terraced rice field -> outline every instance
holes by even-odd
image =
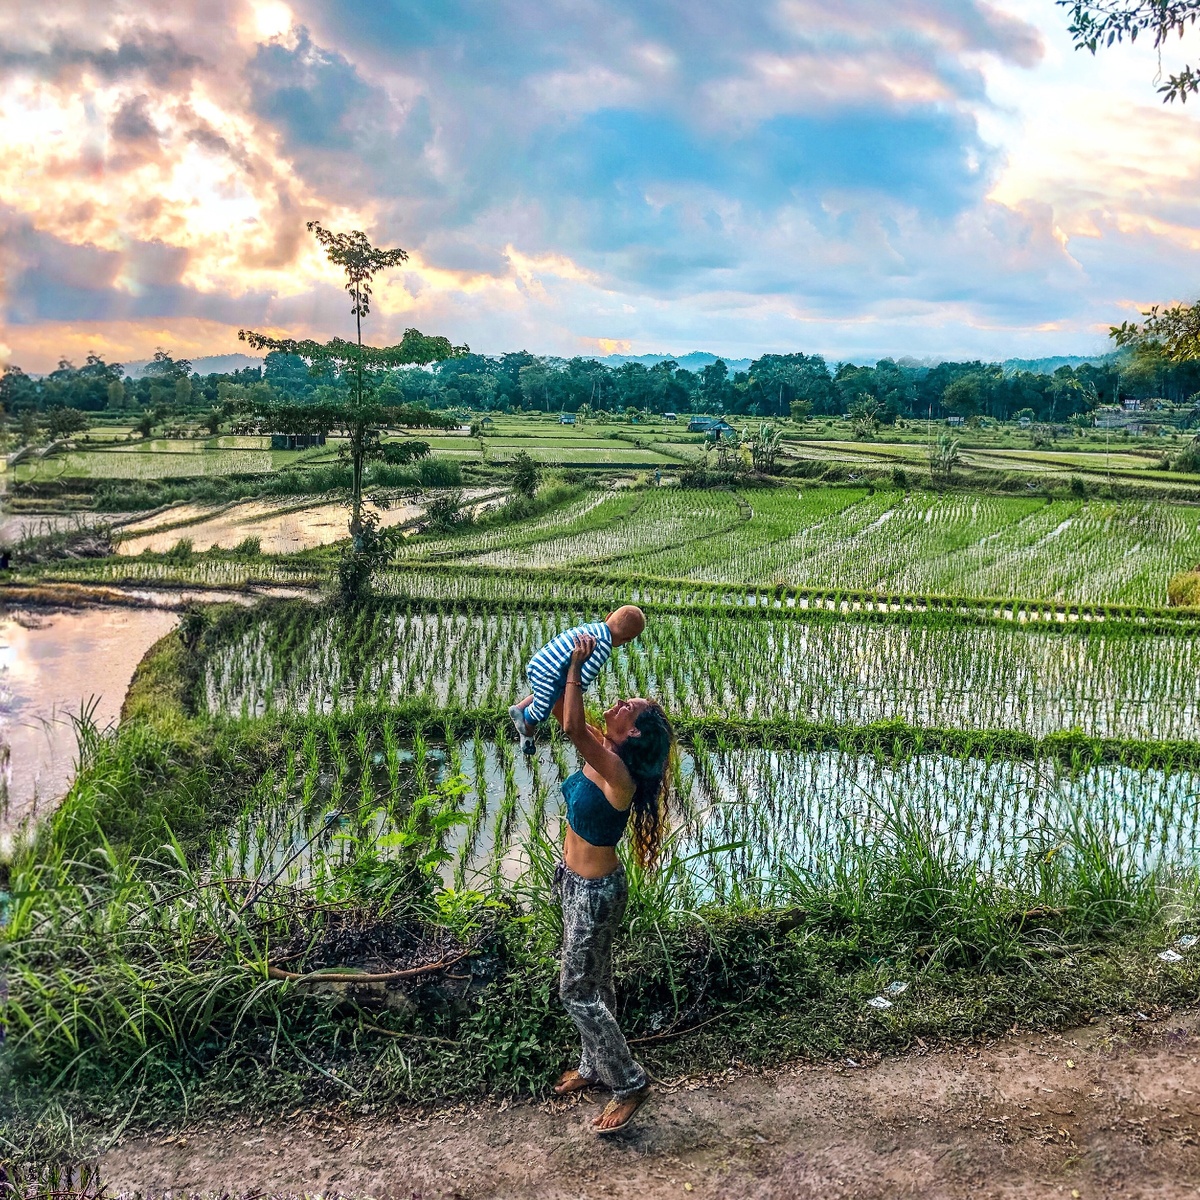
[[[249,448],[223,448],[189,440],[185,441],[162,441],[106,450],[76,450],[42,459],[27,460],[14,469],[18,481],[45,481],[60,477],[123,480],[144,480],[242,474],[263,474],[296,461],[304,452]],[[263,439],[238,439],[258,441]]]
[[[537,518],[491,529],[412,539],[397,550],[397,570],[380,578],[382,592],[417,598],[490,601],[595,598],[601,605],[614,593],[612,580],[624,577],[637,597],[676,604],[807,604],[806,594],[920,598],[922,606],[943,606],[946,597],[970,606],[985,597],[994,610],[1021,619],[1044,617],[1039,605],[1090,611],[1101,606],[1166,606],[1168,579],[1200,562],[1200,505],[917,494],[849,487],[731,491],[667,488],[592,492]],[[161,580],[165,583],[235,585],[268,569],[264,564],[227,562],[179,565],[100,562],[53,564],[42,575],[67,580]],[[294,568],[315,582],[327,578],[328,566],[312,562]],[[287,575],[293,568],[278,561],[269,570]],[[420,573],[443,564],[454,571]]]
[[[486,444],[487,461],[494,464],[509,463],[517,453],[523,451],[545,466],[576,466],[625,465],[659,467],[673,465],[676,460],[657,451],[621,442],[606,442],[601,444],[552,446],[542,441],[527,443],[497,444],[489,440]]]
[[[335,542],[347,537],[347,516],[345,506],[338,503],[298,502],[294,496],[283,500],[259,500],[219,507],[187,505],[123,526],[116,552],[124,556],[136,556],[146,551],[163,553],[185,538],[199,553],[210,549],[232,549],[248,537],[257,538],[263,554],[285,554]],[[416,520],[424,510],[418,504],[394,504],[381,513],[380,526],[388,527]]]
[[[715,531],[730,529],[745,520],[748,509],[732,493],[717,491],[660,490],[593,493],[538,520],[476,534],[472,533],[406,545],[399,554],[403,561],[449,558],[491,566],[550,566],[589,565],[647,554],[660,547],[712,537]]]
[[[639,640],[620,650],[597,682],[596,700],[602,705],[629,694],[658,696],[671,712],[737,721],[797,721],[849,726],[897,720],[919,727],[1014,731],[1038,737],[1075,728],[1092,737],[1200,740],[1200,639],[1187,629],[1171,636],[1090,630],[1041,630],[933,619],[868,621],[828,614],[718,613],[656,614],[652,609],[647,630]],[[501,712],[524,691],[523,667],[534,651],[561,630],[597,614],[572,607],[463,612],[423,604],[380,607],[366,619],[332,618],[306,607],[286,607],[258,618],[244,617],[208,660],[204,689],[210,712],[243,717],[285,712],[320,715],[426,700],[433,708]]]
[[[561,782],[580,762],[551,721],[526,761],[506,717],[530,654],[559,630],[633,599],[647,608],[646,634],[615,654],[587,703],[634,695],[660,696],[681,735],[669,837],[657,873],[628,857],[631,902],[618,970],[641,972],[622,995],[638,1047],[679,1050],[669,1069],[714,1068],[770,1039],[765,1058],[810,1053],[818,1025],[821,1053],[908,1046],[917,1027],[945,1036],[985,1035],[1015,1020],[1056,1021],[1194,999],[1200,903],[1200,610],[1159,610],[1171,572],[1200,560],[1200,507],[899,492],[847,487],[732,491],[662,488],[589,493],[532,521],[409,541],[371,599],[351,609],[296,599],[187,615],[183,638],[163,641],[130,690],[127,722],[107,737],[88,730],[84,769],[43,839],[19,851],[8,927],[10,1036],[55,1088],[155,1071],[151,1104],[184,1089],[194,1061],[222,1088],[255,1088],[268,1072],[291,1071],[296,1095],[389,1086],[386,1103],[445,1097],[493,1046],[499,1076],[471,1075],[470,1088],[537,1089],[559,1069],[563,1024],[549,1005],[561,916],[550,891],[564,821]],[[267,558],[245,554],[47,564],[28,577],[221,587],[259,581],[329,586],[334,555]],[[324,1002],[309,987],[373,988],[381,980],[418,980],[399,1003]],[[884,974],[914,986],[891,1014],[872,1001]]]
[[[972,863],[983,888],[1002,885],[1035,894],[1077,852],[1107,856],[1114,872],[1144,875],[1196,867],[1200,773],[1106,765],[1070,771],[1055,762],[921,755],[891,762],[869,755],[839,751],[767,750],[700,742],[683,755],[675,782],[675,822],[669,845],[671,886],[684,888],[682,900],[767,905],[785,899],[796,875],[812,879],[847,870],[885,845],[935,845],[946,860]],[[525,761],[507,737],[454,740],[442,745],[407,738],[387,722],[358,725],[349,739],[335,727],[311,727],[285,749],[282,766],[265,777],[226,840],[214,845],[214,870],[229,877],[275,877],[295,886],[310,883],[314,871],[336,869],[348,829],[366,822],[375,836],[405,828],[412,796],[436,793],[446,820],[443,841],[446,881],[485,889],[514,884],[560,836],[564,817],[559,783],[580,765],[572,746],[556,740]]]
[[[1194,868],[1200,782],[1191,751],[1200,739],[1200,642],[1188,620],[1097,624],[997,619],[1025,611],[1005,599],[992,616],[891,604],[808,608],[763,586],[960,596],[1040,597],[1045,601],[1157,603],[1175,564],[1200,556],[1199,510],[1183,506],[927,495],[826,488],[745,492],[658,490],[592,494],[526,525],[410,543],[402,554],[409,567],[445,563],[443,570],[398,570],[390,582],[409,598],[380,602],[354,620],[293,604],[229,619],[210,645],[200,689],[209,713],[219,718],[298,717],[306,748],[261,804],[247,806],[221,869],[252,873],[290,848],[327,837],[328,813],[445,785],[447,876],[458,885],[513,886],[561,832],[560,780],[577,764],[557,734],[526,764],[502,730],[504,708],[524,691],[523,664],[554,633],[631,597],[648,603],[648,630],[601,674],[593,701],[600,707],[621,695],[655,695],[692,731],[677,781],[682,806],[671,851],[701,901],[773,903],[791,878],[844,870],[884,845],[926,843],[997,885],[1037,894],[1039,874],[1081,855],[1110,866],[1128,881]],[[978,734],[981,751],[863,754],[864,731],[888,747],[889,729]],[[447,726],[463,721],[477,730],[470,738],[403,748],[407,734],[387,716],[415,705]],[[1085,739],[1070,761],[1037,747],[1064,735]],[[347,722],[361,758],[374,745],[368,769],[347,764]],[[384,806],[371,818],[383,828],[404,820]],[[679,583],[625,585],[622,574]],[[805,730],[830,730],[816,746]]]
[[[1011,597],[1076,602],[1165,604],[1169,576],[1200,561],[1200,506],[1139,501],[1064,500],[874,491],[863,488],[809,488],[748,491],[743,494],[665,489],[639,501],[618,496],[563,514],[473,541],[471,536],[410,546],[403,555],[409,561],[451,555],[465,563],[543,567],[583,566],[597,562],[638,575],[725,582],[927,594]]]

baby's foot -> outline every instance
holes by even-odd
[[[521,741],[521,748],[524,755],[531,756],[536,752],[536,745],[533,735],[535,727],[526,720],[524,709],[517,704],[509,708],[509,715]]]

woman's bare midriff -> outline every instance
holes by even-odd
[[[569,869],[583,878],[594,879],[601,878],[613,872],[619,866],[619,860],[614,847],[596,846],[585,841],[568,826],[566,832],[564,843],[564,861]]]

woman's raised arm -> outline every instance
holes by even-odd
[[[556,706],[555,715],[559,720],[565,734],[584,758],[585,762],[595,770],[616,794],[615,799],[624,803],[632,792],[632,782],[625,764],[610,747],[600,731],[587,722],[583,703],[582,666],[596,649],[596,638],[586,634],[578,634],[568,666],[565,689],[560,709]]]

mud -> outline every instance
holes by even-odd
[[[1200,1014],[1189,1013],[1158,1022],[1094,1025],[1059,1035],[1022,1035],[968,1048],[913,1053],[874,1064],[802,1064],[768,1074],[739,1072],[735,1063],[724,1078],[669,1080],[625,1132],[602,1142],[588,1128],[604,1097],[360,1115],[306,1112],[127,1140],[108,1153],[104,1171],[112,1189],[329,1193],[408,1200],[446,1198],[711,1197],[717,1200],[854,1200],[914,1196],[930,1199],[1021,1200],[1034,1197],[1161,1198],[1200,1195]]]

